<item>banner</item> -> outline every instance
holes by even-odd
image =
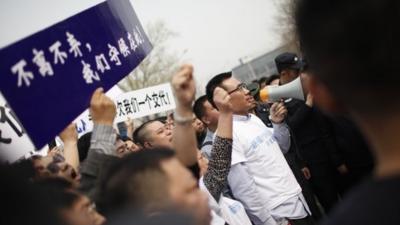
[[[114,123],[122,122],[127,120],[129,118],[133,119],[142,117],[153,114],[164,112],[170,110],[175,109],[175,105],[174,96],[171,87],[169,83],[163,84],[146,88],[129,92],[119,95],[115,102],[117,109],[117,114]]]
[[[106,91],[131,72],[151,51],[152,47],[129,1],[125,0],[110,0],[92,7],[54,25],[19,41],[4,48],[0,49],[0,90],[22,124],[37,149],[41,147],[58,134],[72,121],[89,106],[90,98],[94,90],[98,87],[103,87]]]

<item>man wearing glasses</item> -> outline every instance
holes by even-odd
[[[314,224],[310,216],[308,207],[301,193],[301,189],[295,178],[284,157],[282,152],[286,152],[290,146],[290,137],[288,128],[284,121],[287,111],[283,103],[274,103],[271,108],[270,114],[270,118],[273,124],[273,128],[266,127],[260,119],[254,115],[248,113],[250,109],[254,108],[255,101],[246,86],[236,79],[232,77],[232,72],[217,75],[209,81],[206,87],[206,94],[209,102],[216,108],[213,99],[213,92],[216,87],[222,87],[230,94],[233,111],[233,137],[232,164],[228,179],[234,197],[243,203],[250,218],[255,225],[287,224],[287,221],[294,225],[303,224]]]

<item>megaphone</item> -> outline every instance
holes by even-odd
[[[260,91],[259,95],[261,100],[265,102],[267,101],[272,102],[276,102],[286,98],[292,98],[304,101],[305,99],[302,83],[300,76],[291,82],[281,86],[267,86],[261,90]]]

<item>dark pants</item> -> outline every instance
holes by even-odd
[[[290,220],[289,221],[291,225],[314,225],[316,224],[311,216],[309,216],[307,217],[302,219]]]
[[[325,211],[327,215],[339,200],[339,190],[338,186],[336,182],[336,176],[335,171],[327,166],[310,166],[311,176],[310,182],[314,192]]]
[[[285,157],[297,181],[302,189],[302,193],[312,214],[312,216],[315,221],[319,221],[322,217],[322,214],[316,202],[316,201],[313,190],[312,189],[309,182],[304,176],[294,154],[290,152],[285,155]]]
[[[341,196],[343,196],[350,190],[354,187],[361,183],[364,179],[371,177],[373,169],[373,165],[368,165],[364,166],[360,166],[352,168],[349,168],[349,173],[344,175],[338,175],[337,178],[337,182],[339,185],[339,189]]]

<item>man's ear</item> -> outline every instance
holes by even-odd
[[[331,92],[324,83],[319,80],[319,79],[312,75],[310,75],[308,81],[308,88],[313,97],[313,100],[318,107],[324,111],[329,113],[336,114],[342,114],[347,112],[347,111],[343,104],[342,104],[333,96]]]

